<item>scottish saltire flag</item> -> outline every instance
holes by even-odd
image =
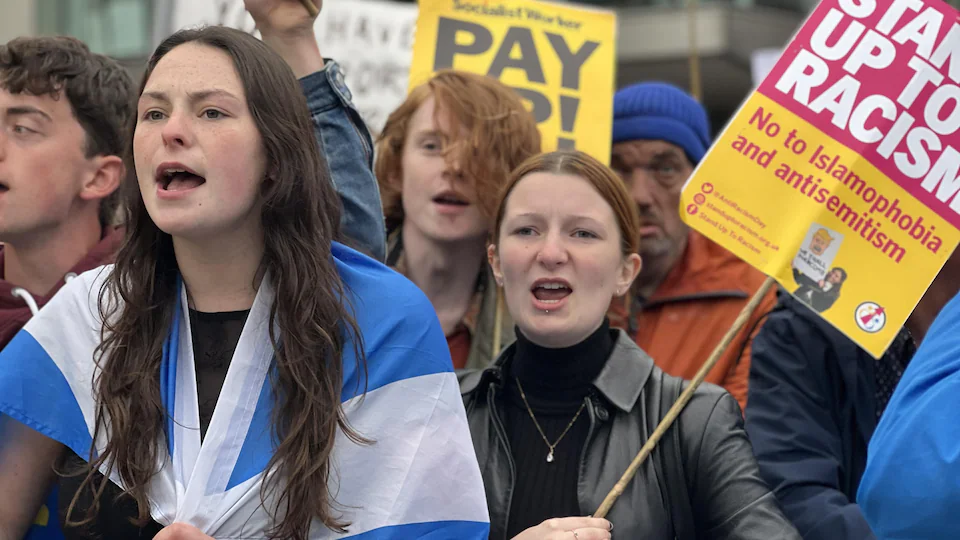
[[[358,372],[351,343],[344,354],[343,404],[350,424],[363,436],[376,442],[359,446],[340,434],[333,455],[332,493],[343,516],[353,524],[344,536],[318,525],[313,528],[311,538],[402,539],[487,539],[489,522],[482,482],[446,342],[431,304],[411,282],[379,263],[338,243],[332,252],[364,338],[368,373]],[[268,374],[273,365],[267,316],[275,294],[267,275],[263,281],[240,338],[203,443],[200,438],[196,379],[185,291],[181,291],[176,316],[164,346],[160,380],[161,393],[170,417],[161,470],[149,487],[152,517],[162,525],[184,521],[217,538],[262,538],[271,524],[259,496],[265,468],[274,446],[269,423],[273,398]],[[96,371],[94,356],[102,325],[97,304],[101,286],[112,267],[107,266],[86,273],[68,283],[0,354],[0,411],[72,448],[79,456],[89,455],[96,409],[91,392]],[[96,443],[102,450],[108,434]],[[110,479],[123,487],[118,476]]]

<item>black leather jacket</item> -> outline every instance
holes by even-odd
[[[699,389],[615,504],[607,517],[615,525],[614,538],[653,540],[665,539],[758,540],[801,539],[760,477],[737,402],[724,389],[705,383]],[[619,330],[614,350],[594,384],[594,392],[586,398],[590,429],[580,466],[578,497],[582,515],[592,515],[636,455],[685,383],[663,373],[654,363],[625,333]],[[514,346],[509,347],[490,369],[460,373],[462,395],[484,483],[491,521],[491,539],[505,539],[516,472],[501,419],[498,393],[502,391],[501,366],[513,355]]]

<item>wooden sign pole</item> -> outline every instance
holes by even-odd
[[[768,277],[741,312],[731,327],[689,384],[666,414],[621,478],[607,495],[593,517],[604,518],[610,510],[616,500],[623,492],[641,465],[690,400],[696,390],[726,350],[732,341],[749,319],[775,282],[772,277]]]
[[[313,0],[301,0],[301,2],[308,12],[309,12],[310,16],[315,18],[319,15],[319,11],[316,6],[313,2]]]

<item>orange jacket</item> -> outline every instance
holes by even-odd
[[[743,308],[765,279],[765,275],[720,246],[691,229],[684,254],[649,300],[644,301],[634,298],[631,316],[627,317],[626,300],[615,300],[610,311],[611,324],[628,331],[642,349],[652,356],[659,367],[671,375],[691,380],[731,326]],[[766,315],[776,305],[776,290],[774,286],[707,376],[705,381],[725,387],[745,411],[750,363],[750,344]]]

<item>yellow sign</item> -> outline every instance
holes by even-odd
[[[420,0],[413,59],[410,72],[410,89],[418,86],[437,70],[449,68],[493,76],[517,90],[529,105],[541,131],[544,151],[573,148],[586,152],[604,163],[609,163],[612,129],[612,109],[614,92],[616,21],[613,12],[572,7],[528,0]]]
[[[688,224],[767,274],[876,358],[883,354],[960,239],[958,229],[922,203],[856,153],[766,96],[755,92],[721,136],[683,190],[681,212]]]
[[[689,224],[775,279],[791,293],[876,358],[884,353],[960,241],[960,133],[956,63],[946,61],[956,41],[940,30],[940,22],[956,20],[957,12],[942,2],[919,0],[911,10],[897,11],[878,3],[822,0],[786,49],[776,65],[726,128],[683,190],[681,212]],[[838,28],[844,28],[841,39],[836,38]]]

